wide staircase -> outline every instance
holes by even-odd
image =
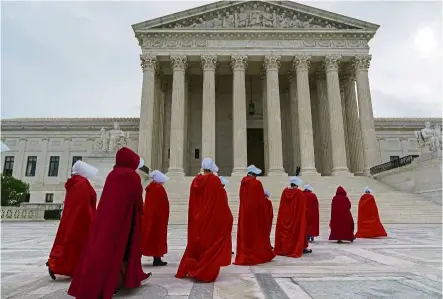
[[[442,223],[442,207],[415,194],[400,192],[394,190],[390,187],[371,178],[366,177],[344,176],[335,177],[307,176],[300,176],[305,184],[310,183],[319,200],[320,208],[320,221],[323,223],[328,223],[330,218],[330,207],[332,198],[335,194],[337,187],[340,186],[344,187],[352,203],[352,211],[355,221],[357,220],[358,202],[363,192],[364,186],[369,186],[373,191],[378,207],[380,216],[383,223],[419,223],[423,224]],[[189,189],[193,177],[187,177],[177,180],[172,178],[165,185],[168,193],[170,204],[170,224],[187,224],[187,220]],[[278,212],[280,198],[282,190],[289,184],[287,176],[280,176],[278,177],[258,177],[265,189],[270,191],[273,204],[275,217]],[[229,202],[234,218],[234,223],[237,223],[239,204],[239,189],[241,177],[225,177],[231,181],[226,188],[228,194]]]

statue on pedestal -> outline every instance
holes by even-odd
[[[114,122],[113,129],[107,132],[104,127],[100,130],[99,151],[104,152],[110,152],[114,153],[124,146],[127,146],[127,142],[129,138],[129,132],[126,133],[121,130],[118,122]]]
[[[419,131],[416,131],[415,134],[417,139],[418,145],[422,152],[436,152],[442,150],[442,142],[441,129],[439,125],[435,125],[434,129],[431,128],[430,122],[425,122],[425,128]]]

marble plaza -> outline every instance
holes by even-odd
[[[279,257],[267,264],[250,267],[243,267],[232,265],[223,269],[217,281],[210,284],[199,284],[187,279],[183,280],[175,279],[174,275],[186,244],[186,226],[170,226],[168,235],[169,253],[165,258],[169,263],[165,268],[153,268],[151,259],[144,257],[142,261],[145,271],[151,271],[154,276],[139,289],[132,292],[121,293],[117,298],[210,299],[241,299],[246,298],[275,299],[310,299],[368,299],[386,298],[395,299],[421,299],[442,298],[442,250],[441,243],[442,225],[410,225],[385,225],[389,236],[387,239],[357,240],[352,244],[335,244],[327,241],[329,231],[326,226],[321,227],[321,236],[311,247],[314,252],[299,259]],[[65,293],[71,280],[61,278],[53,282],[49,277],[45,265],[59,222],[33,223],[2,223],[1,264],[2,298],[21,298],[25,299],[48,298],[60,299],[69,298]],[[234,245],[236,233],[234,227],[233,237]]]

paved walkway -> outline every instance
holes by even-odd
[[[442,225],[386,225],[389,238],[374,240],[364,240],[358,239],[352,244],[339,244],[327,242],[328,230],[325,226],[317,242],[311,246],[313,253],[298,259],[279,257],[267,264],[251,267],[230,266],[222,269],[221,274],[214,284],[199,284],[187,279],[181,280],[175,279],[174,275],[185,246],[186,234],[186,227],[170,227],[168,236],[170,253],[166,256],[168,266],[161,268],[153,268],[151,259],[144,257],[142,261],[145,271],[153,271],[153,276],[138,290],[122,294],[116,297],[165,299],[246,298],[302,298],[328,299],[337,298],[343,299],[378,298],[400,299],[419,298],[442,298],[442,246]],[[54,222],[42,223],[2,223],[1,266],[2,298],[70,298],[66,294],[70,279],[62,278],[52,281],[47,274],[45,263],[52,244],[58,223]]]

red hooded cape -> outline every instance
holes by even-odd
[[[264,196],[264,190],[261,182],[252,176],[247,176],[242,179],[240,190],[240,200],[238,224],[237,239],[237,245],[236,256],[234,264],[239,265],[255,265],[271,261],[275,256],[272,250],[269,235],[269,228],[272,223],[269,218],[269,210],[267,200]]]
[[[332,199],[331,212],[331,218],[329,226],[331,230],[329,240],[345,240],[350,241],[354,240],[354,223],[351,211],[351,203],[348,197],[346,192],[343,187],[339,186],[337,189],[336,194]]]
[[[308,190],[304,190],[303,192],[306,200],[307,210],[307,235],[310,236],[314,237],[319,236],[319,204],[317,196],[312,192]]]
[[[96,210],[96,193],[87,179],[79,175],[73,175],[65,184],[66,193],[63,213],[52,249],[48,259],[49,267],[53,273],[68,276],[72,276],[77,265],[86,242],[87,238]]]
[[[83,299],[111,298],[118,284],[123,262],[127,264],[123,279],[123,287],[130,288],[140,287],[141,281],[150,276],[143,272],[140,255],[141,217],[143,208],[142,187],[140,178],[136,171],[139,163],[139,156],[129,149],[124,147],[116,153],[116,164],[107,177],[98,206],[96,216],[92,226],[88,240],[68,291],[69,295]]]
[[[228,204],[227,197],[219,178],[213,174],[205,174],[203,175],[197,175],[192,182],[190,190],[188,217],[188,227],[187,246],[176,274],[176,278],[183,278],[188,275],[202,282],[212,282],[216,280],[219,274],[220,267],[231,265],[232,247],[231,238],[233,221],[233,217]]]
[[[303,249],[308,247],[308,241],[306,235],[306,227],[307,223],[306,218],[306,200],[302,191],[297,188],[285,188],[282,193],[277,220],[275,236],[275,245],[274,252],[278,255],[298,258],[302,256],[303,252]]]
[[[162,257],[163,255],[167,253],[167,235],[169,215],[169,203],[166,191],[162,184],[151,182],[146,189],[146,196],[145,198],[142,231],[141,251],[144,256]]]
[[[268,219],[268,236],[270,236],[272,229],[273,218],[274,216],[273,209],[273,205],[271,200],[267,198],[265,198],[266,200],[267,211]]]
[[[356,236],[358,238],[365,238],[386,237],[387,234],[380,220],[377,206],[374,198],[371,194],[367,194],[367,193],[362,195],[359,202],[358,211],[358,224]]]

